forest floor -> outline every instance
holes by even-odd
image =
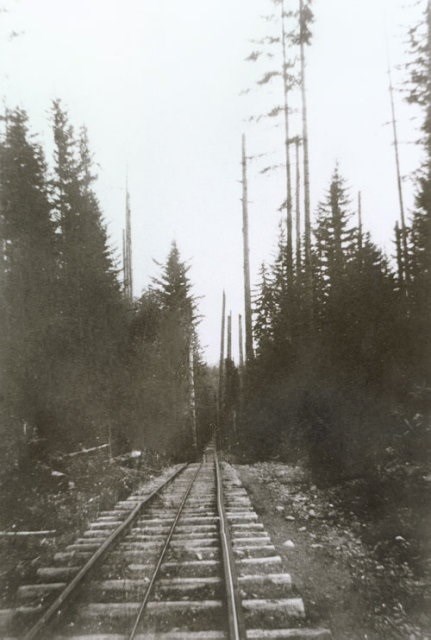
[[[431,585],[430,566],[423,561],[424,548],[418,553],[417,533],[422,540],[429,540],[430,522],[422,522],[423,531],[417,532],[417,518],[409,517],[409,507],[404,508],[401,503],[393,505],[393,510],[378,509],[378,513],[365,507],[360,485],[356,482],[333,488],[317,488],[303,468],[276,462],[265,462],[252,465],[235,465],[249,493],[253,503],[304,600],[311,624],[330,627],[335,640],[431,640]],[[429,494],[423,497],[431,517]]]
[[[46,566],[53,554],[74,541],[85,528],[87,523],[95,519],[101,510],[110,509],[119,500],[128,496],[137,484],[151,479],[162,470],[163,462],[153,456],[149,457],[150,465],[143,461],[139,470],[127,467],[125,461],[110,460],[105,451],[63,460],[54,465],[29,464],[25,471],[17,469],[10,470],[0,478],[0,528],[2,532],[49,530],[56,532],[44,537],[0,537],[0,608],[14,606],[17,587],[22,584],[34,582],[38,566]]]

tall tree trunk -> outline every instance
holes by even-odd
[[[194,364],[194,349],[193,340],[194,339],[190,338],[189,345],[189,394],[190,416],[191,426],[192,444],[195,451],[197,450],[197,434],[196,411],[196,396],[195,387]]]
[[[289,102],[289,89],[288,64],[286,46],[285,13],[284,0],[281,0],[281,22],[282,32],[281,36],[282,44],[282,57],[283,69],[282,73],[283,83],[284,107],[285,150],[286,189],[287,239],[286,249],[287,253],[287,274],[288,286],[290,289],[292,285],[293,265],[292,210],[292,185],[291,172],[290,149],[290,125]]]
[[[358,210],[358,244],[357,248],[360,262],[360,266],[362,270],[363,254],[362,256],[363,248],[363,236],[362,213],[362,194],[360,190],[358,193],[358,206],[357,204]]]
[[[126,187],[126,218],[125,241],[125,275],[126,273],[125,290],[126,296],[131,302],[133,299],[133,279],[132,256],[132,248],[131,225],[131,218],[130,197],[127,185]]]
[[[427,175],[428,183],[431,184],[431,0],[428,0],[427,9],[427,73],[427,88],[426,92],[427,100],[427,111],[426,115],[427,119]]]
[[[127,268],[126,245],[126,232],[124,228],[123,227],[122,234],[122,262],[123,284],[123,291],[125,296],[127,296]]]
[[[226,296],[223,290],[222,301],[221,331],[220,349],[219,372],[218,404],[218,425],[219,429],[221,428],[223,405],[224,374],[224,361],[225,339],[225,324]]]
[[[243,339],[243,335],[242,316],[240,313],[238,316],[238,335],[239,345],[238,343],[239,351],[239,413],[241,418],[243,411],[243,404],[244,382],[244,360]]]
[[[298,283],[300,281],[301,277],[302,260],[301,251],[301,218],[300,195],[300,183],[301,179],[300,172],[300,140],[298,136],[295,141],[296,167],[296,190],[295,194],[296,198],[295,207],[296,229],[296,270]]]
[[[306,84],[305,36],[304,29],[304,0],[299,0],[299,9],[300,31],[299,41],[300,45],[300,78],[302,109],[302,130],[304,177],[304,222],[305,234],[304,238],[305,250],[305,278],[307,319],[311,328],[313,320],[313,283],[311,257],[311,212],[310,189],[309,148]]]
[[[409,258],[407,240],[407,231],[405,219],[405,211],[403,189],[402,179],[400,165],[399,145],[397,125],[393,85],[390,67],[388,65],[389,87],[392,121],[393,139],[395,158],[397,183],[399,204],[401,227],[401,240],[403,255],[403,260],[406,290],[406,294],[408,291],[408,287],[410,280]]]
[[[398,221],[396,221],[395,228],[396,257],[397,261],[397,270],[398,282],[400,291],[404,291],[404,282],[403,261],[401,243],[401,233]]]
[[[238,325],[239,347],[239,362],[240,369],[241,371],[244,366],[244,361],[243,340],[243,333],[242,320],[242,316],[243,315],[239,314],[238,319]]]
[[[243,189],[242,200],[243,226],[243,261],[244,283],[245,324],[245,339],[246,365],[252,361],[254,356],[253,347],[253,338],[251,296],[250,271],[249,250],[249,232],[248,209],[248,194],[247,171],[247,167],[246,144],[245,137],[243,134],[242,141],[242,185]]]
[[[228,317],[227,320],[227,358],[228,360],[232,360],[232,313],[230,312]]]

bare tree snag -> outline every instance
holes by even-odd
[[[246,363],[248,364],[252,361],[254,356],[253,347],[253,338],[251,298],[250,270],[249,251],[249,232],[248,209],[248,193],[246,143],[245,138],[243,134],[242,141],[242,185],[243,189],[242,200],[243,226],[243,260],[244,282],[245,325],[245,343]]]
[[[225,340],[225,324],[226,296],[223,290],[222,299],[221,331],[220,348],[219,373],[218,403],[218,426],[221,426],[223,403],[224,373],[224,362]]]

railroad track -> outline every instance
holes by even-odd
[[[31,640],[39,639],[74,640],[288,640],[330,640],[331,635],[328,630],[307,628],[303,601],[294,591],[290,575],[283,570],[282,561],[259,520],[233,467],[219,462],[215,446],[211,444],[206,448],[201,462],[177,467],[171,475],[162,477],[155,486],[146,487],[117,504],[113,510],[103,512],[84,534],[64,551],[55,555],[53,566],[38,569],[38,584],[21,586],[18,591],[20,606],[14,609],[0,611],[0,638]]]

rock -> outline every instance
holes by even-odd
[[[302,527],[300,527],[299,530],[300,532],[304,532],[308,529],[304,526]]]
[[[295,545],[293,541],[291,540],[286,540],[283,544],[284,547],[291,548],[295,548]]]
[[[295,521],[295,517],[290,515],[288,515],[284,518],[288,521]]]
[[[314,509],[310,509],[308,512],[308,515],[311,517],[316,517],[316,513]]]
[[[284,511],[284,507],[280,505],[277,505],[276,507],[276,511],[279,512],[279,513]]]
[[[311,543],[311,548],[315,549],[319,549],[324,548],[324,545],[319,543],[313,543],[312,545]]]

